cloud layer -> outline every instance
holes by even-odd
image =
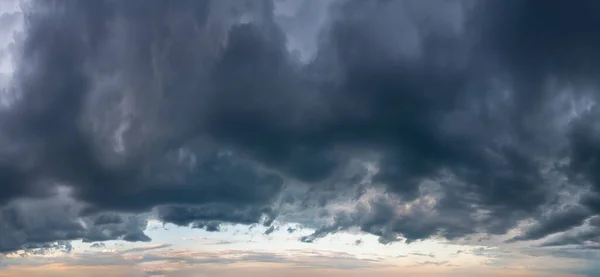
[[[153,210],[161,221],[216,230],[221,222],[271,225],[274,221],[302,223],[317,230],[302,241],[310,242],[329,233],[355,228],[379,236],[384,244],[404,238],[407,242],[434,237],[457,239],[476,234],[502,235],[519,226],[522,232],[510,241],[538,240],[562,232],[548,245],[581,244],[599,246],[596,221],[600,206],[597,82],[600,40],[597,31],[600,10],[596,1],[441,1],[435,5],[424,1],[303,1],[294,13],[281,15],[286,3],[235,0],[203,1],[52,1],[32,0],[23,4],[24,31],[16,37],[15,70],[2,95],[15,98],[0,111],[0,251],[11,251],[30,245],[77,239],[94,242],[116,239],[132,241],[151,240],[143,233],[148,216],[139,214]]]

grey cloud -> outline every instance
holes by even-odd
[[[275,231],[279,229],[274,226],[270,226],[264,233],[265,235],[269,235],[273,233]]]
[[[574,206],[570,207],[566,207],[563,209],[554,213],[549,214],[539,220],[539,222],[524,233],[512,239],[512,241],[525,240],[534,240],[543,238],[551,234],[562,232],[583,224],[586,219],[590,216],[590,211],[580,206]]]
[[[186,1],[163,10],[164,1],[137,1],[122,3],[100,1],[90,5],[66,1],[53,6],[43,1],[33,1],[27,39],[23,43],[24,60],[30,59],[32,70],[20,66],[15,78],[23,83],[19,90],[22,99],[6,114],[8,135],[21,138],[14,148],[33,162],[14,157],[14,164],[2,171],[8,187],[2,191],[7,198],[22,195],[44,195],[44,186],[31,186],[41,180],[54,180],[73,185],[78,198],[102,208],[129,210],[147,209],[158,203],[203,201],[197,192],[198,186],[181,186],[181,190],[165,189],[180,182],[172,175],[182,175],[200,183],[211,182],[216,194],[201,193],[212,201],[219,201],[218,196],[228,197],[225,191],[217,191],[228,187],[219,184],[229,184],[223,178],[252,178],[228,173],[220,177],[210,178],[205,170],[218,174],[227,169],[227,164],[211,166],[212,160],[200,161],[198,171],[188,173],[172,164],[170,170],[160,172],[167,177],[153,175],[153,167],[169,167],[168,161],[156,161],[155,155],[164,156],[162,151],[175,139],[179,144],[184,137],[169,138],[180,132],[187,132],[196,128],[185,123],[181,130],[171,132],[160,128],[175,127],[180,124],[157,125],[152,134],[145,134],[135,129],[129,130],[124,134],[112,134],[119,125],[138,120],[127,114],[117,123],[119,113],[147,113],[155,109],[138,102],[130,111],[119,111],[115,101],[129,101],[125,99],[146,90],[147,80],[153,79],[153,65],[146,62],[159,59],[150,47],[193,36],[188,32],[195,32],[194,24],[215,24],[219,22],[206,22],[207,5],[221,5],[210,1]],[[141,4],[149,11],[160,11],[161,24],[167,24],[174,14],[183,13],[189,22],[174,22],[173,30],[146,29],[155,18],[144,12],[136,12]],[[179,71],[192,60],[174,56],[189,53],[189,46],[209,47],[210,38],[198,38],[198,42],[176,44],[188,49],[170,49],[173,60],[164,60],[164,67],[180,58]],[[191,84],[189,88],[183,89],[186,85],[173,76],[171,81],[165,81],[164,87],[155,87],[155,94],[173,90],[184,96],[196,91],[198,84]],[[252,189],[249,193],[236,195],[236,201],[255,201],[256,193],[270,192]],[[119,82],[122,77],[128,79],[132,95],[120,95],[114,90],[121,90],[125,84]],[[108,52],[126,55],[137,53],[126,59],[105,59]],[[277,184],[260,179],[267,189],[277,190]],[[140,138],[131,136],[148,136],[145,142],[127,145]],[[137,95],[138,100],[152,101],[152,97]],[[59,86],[44,87],[45,83],[55,81]],[[90,107],[90,100],[105,108]],[[83,70],[84,64],[96,64],[88,70]],[[121,147],[126,147],[127,153],[117,153]],[[146,51],[138,51],[137,46],[145,47]],[[230,40],[237,41],[233,31]],[[20,160],[31,165],[20,166]],[[182,113],[184,108],[173,103]],[[34,149],[22,150],[29,144]],[[115,143],[111,136],[120,136]],[[103,122],[103,117],[113,121]],[[79,40],[87,35],[87,41]],[[167,122],[179,122],[173,118]],[[57,22],[56,16],[64,19]],[[141,204],[135,199],[144,199]],[[167,88],[171,85],[183,86]],[[101,114],[108,111],[113,114]]]
[[[154,250],[167,248],[171,246],[170,244],[163,244],[159,245],[147,247],[134,248],[119,252],[122,254],[137,253],[141,252],[150,251]]]
[[[425,261],[427,262],[418,263],[418,265],[426,265],[441,266],[446,265],[450,262],[446,261],[442,261],[438,262],[432,261]]]
[[[538,223],[517,240],[537,239],[573,228],[600,211],[596,119],[597,107],[582,112],[570,104],[597,96],[580,88],[595,85],[598,36],[593,27],[597,25],[597,2],[580,0],[570,3],[559,1],[441,1],[435,5],[416,0],[378,1],[332,1],[303,9],[317,8],[325,18],[306,32],[319,33],[312,47],[313,59],[302,61],[288,51],[289,36],[309,40],[297,27],[305,22],[306,10],[288,18],[276,17],[273,1],[222,0],[218,1],[49,1],[35,0],[26,8],[26,35],[20,46],[19,63],[12,81],[18,101],[0,116],[0,204],[2,208],[0,250],[9,252],[26,244],[78,239],[90,242],[110,240],[147,241],[145,217],[112,215],[119,213],[139,213],[156,209],[160,221],[216,231],[222,222],[271,225],[277,217],[283,222],[296,220],[318,229],[301,240],[311,242],[330,233],[357,228],[380,237],[382,243],[423,240],[435,236],[454,239],[477,233],[505,234],[524,219],[539,218]],[[21,198],[49,199],[58,184],[71,188],[73,200],[83,206],[75,211],[47,210],[39,219],[10,205]],[[564,190],[587,189],[586,183],[592,188],[576,208],[547,213],[563,204]],[[377,170],[362,169],[346,175],[356,161],[368,162]],[[330,209],[334,202],[351,202],[349,211]],[[368,198],[371,190],[379,191],[380,197]]]
[[[270,225],[272,221],[272,211],[268,208],[259,208],[251,207],[247,208],[216,204],[214,205],[192,206],[165,206],[157,208],[158,216],[162,221],[172,223],[181,226],[187,226],[194,222],[219,221],[223,221],[231,223],[248,224],[258,223],[262,221],[266,225]]]
[[[193,224],[192,223],[192,228],[203,229],[209,232],[217,232],[221,231],[221,223],[219,222],[210,221],[208,222],[197,222]]]
[[[416,253],[411,253],[411,255],[418,256],[422,256],[426,257],[435,258],[435,255],[431,253],[430,254]]]
[[[67,241],[58,241],[60,242],[42,243],[31,243],[23,246],[20,256],[23,257],[30,255],[46,255],[58,252],[66,253],[70,253],[73,249],[73,247],[71,243]]]
[[[123,222],[115,222],[96,225],[94,218],[83,217],[79,215],[83,206],[62,194],[53,197],[43,200],[26,200],[16,201],[0,209],[0,231],[0,251],[5,252],[10,252],[22,249],[33,249],[37,251],[44,251],[62,247],[64,243],[73,240],[81,240],[85,242],[92,242],[113,240],[146,241],[151,239],[144,234],[147,224],[143,215],[132,215],[124,217]],[[57,240],[59,245],[53,244]]]
[[[115,224],[123,223],[123,220],[121,216],[117,214],[113,213],[107,213],[105,214],[100,214],[94,218],[94,225],[98,225]]]
[[[600,229],[600,216],[596,216],[594,217],[589,220],[589,224],[592,226],[599,227]]]
[[[492,15],[491,24],[487,25],[486,41],[501,59],[507,59],[506,65],[517,74],[522,74],[530,78],[544,78],[546,74],[557,74],[561,77],[580,78],[588,77],[590,73],[595,71],[599,55],[592,49],[600,43],[600,37],[594,29],[600,22],[597,16],[599,6],[597,2],[585,0],[569,3],[557,0],[547,1],[542,4],[535,1],[510,1],[488,1],[489,8],[494,13],[482,15]],[[535,39],[529,36],[536,34]]]
[[[68,216],[69,210],[69,206],[63,203],[55,205],[49,201],[29,203],[25,205],[22,203],[14,204],[0,209],[0,231],[0,250],[3,252],[15,251],[24,248],[39,248],[39,246],[56,241],[65,241],[79,238],[85,234],[85,229],[75,218]]]
[[[578,228],[567,231],[554,236],[548,239],[540,245],[544,247],[569,246],[578,246],[580,250],[598,250],[600,245],[600,231],[599,216],[595,216],[588,219],[585,224]]]
[[[550,252],[550,254],[557,257],[566,258],[572,258],[589,260],[594,261],[600,258],[600,252],[583,248],[579,248],[581,249],[561,249],[553,251]]]
[[[87,228],[85,234],[82,238],[83,242],[93,242],[115,240],[122,240],[132,242],[147,242],[152,240],[144,233],[148,223],[147,220],[142,217],[144,216],[129,216],[121,223],[116,223],[90,227]]]
[[[556,96],[543,87],[551,79],[574,84],[576,88],[567,96],[573,99],[589,99],[581,101],[597,101],[597,93],[587,93],[586,85],[597,86],[592,76],[598,72],[597,62],[600,57],[593,49],[600,45],[600,37],[594,29],[598,24],[598,2],[583,0],[568,4],[562,1],[548,1],[541,5],[534,1],[513,1],[493,2],[491,9],[497,10],[490,26],[494,37],[487,40],[500,59],[504,59],[507,67],[518,82],[520,105],[528,106],[530,111],[540,109],[543,103],[552,97]],[[570,145],[570,168],[573,175],[579,175],[583,173],[598,193],[597,163],[594,158],[598,156],[596,119],[598,109],[594,107],[583,112],[572,125],[569,135]],[[584,203],[597,213],[598,201],[592,193]],[[536,39],[527,39],[534,35]],[[581,178],[575,181],[581,183]]]
[[[600,243],[600,228],[592,228],[588,229],[580,230],[575,230],[562,234],[561,234],[554,238],[550,239],[542,244],[542,246],[553,246],[576,245],[584,245],[588,243],[592,242]]]
[[[105,244],[101,242],[97,242],[93,243],[89,246],[92,248],[104,248],[105,246]]]

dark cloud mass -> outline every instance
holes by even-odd
[[[599,72],[600,6],[597,1],[471,0],[420,1],[330,0],[327,4],[305,1],[296,15],[280,16],[274,1],[215,0],[46,1],[32,0],[23,5],[25,26],[15,59],[18,63],[7,91],[17,99],[0,113],[0,251],[7,252],[38,244],[79,239],[90,243],[110,240],[151,241],[144,231],[150,216],[163,222],[215,231],[224,223],[268,225],[266,235],[274,231],[274,220],[305,225],[317,231],[301,239],[307,243],[331,233],[357,228],[380,237],[380,242],[413,241],[436,237],[457,239],[476,234],[503,235],[529,219],[534,222],[509,241],[537,240],[552,236],[547,245],[583,244],[600,237],[597,220],[600,215],[600,156],[596,76]],[[312,51],[310,60],[294,51]],[[347,209],[334,209],[331,204],[344,202]]]

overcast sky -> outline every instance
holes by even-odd
[[[0,277],[59,276],[370,276],[565,276],[600,277],[600,109],[595,103],[600,100],[600,1],[589,0],[289,0],[0,0]]]

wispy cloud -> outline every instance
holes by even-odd
[[[133,248],[123,251],[119,252],[122,254],[126,254],[142,252],[154,250],[167,248],[171,246],[171,244],[161,244],[159,245],[149,246],[145,247]]]

